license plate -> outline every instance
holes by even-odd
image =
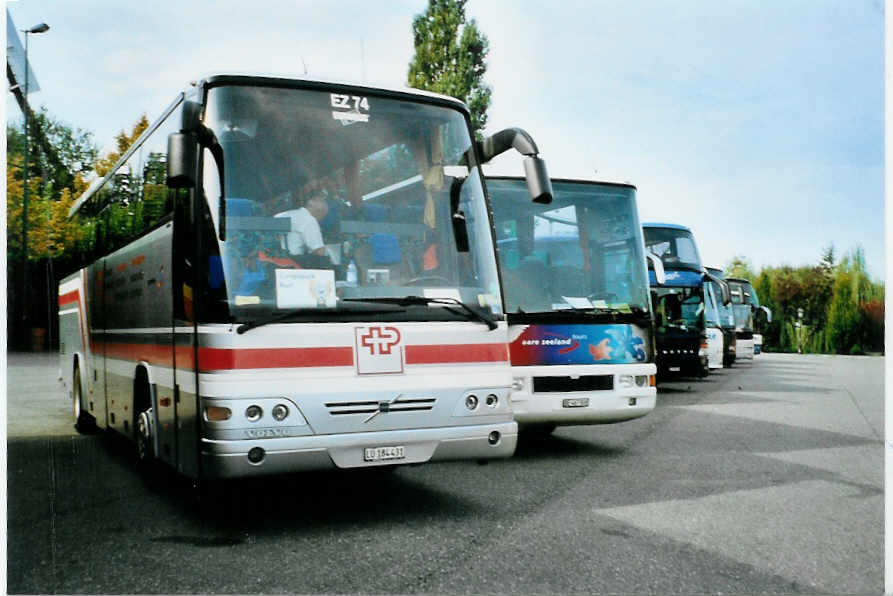
[[[677,367],[669,367],[669,371],[674,372],[679,372],[681,371],[681,367]]]
[[[382,447],[364,448],[364,460],[368,462],[405,459],[405,446],[389,446],[387,447]]]
[[[567,408],[584,407],[588,407],[589,403],[589,398],[570,398],[568,399],[563,399],[562,403],[563,407]]]

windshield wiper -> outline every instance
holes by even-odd
[[[237,334],[242,334],[250,330],[258,327],[290,318],[294,316],[311,315],[336,315],[348,313],[375,314],[402,312],[405,310],[398,307],[388,308],[384,308],[380,305],[376,305],[371,308],[347,308],[343,306],[332,308],[297,308],[282,312],[275,313],[265,317],[243,323],[236,328]],[[371,302],[367,300],[355,299],[347,299],[352,302]]]
[[[491,331],[497,328],[497,323],[480,312],[473,309],[460,300],[454,298],[440,297],[426,297],[409,295],[402,297],[372,297],[360,299],[356,299],[348,298],[341,301],[356,301],[377,302],[402,306],[439,304],[460,307],[471,318],[487,325]],[[457,312],[448,308],[452,312]]]

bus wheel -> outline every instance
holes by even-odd
[[[95,429],[95,421],[92,416],[83,410],[82,397],[82,387],[79,368],[76,362],[73,372],[73,415],[75,422],[75,428],[79,434],[91,434]]]
[[[153,418],[153,410],[149,408],[140,412],[136,421],[136,440],[138,463],[143,481],[150,490],[159,491],[163,489],[166,483],[167,471],[165,464],[155,457],[154,449]]]
[[[137,419],[137,432],[136,441],[139,460],[142,462],[147,462],[154,459],[153,446],[152,425],[151,421],[152,411],[150,408],[141,412]]]

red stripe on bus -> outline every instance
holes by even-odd
[[[224,348],[198,347],[199,370],[203,372],[226,370],[251,369],[354,366],[353,347],[275,348]],[[507,345],[499,343],[492,344],[444,345],[405,345],[406,365],[495,362],[509,362]],[[170,345],[110,342],[105,344],[105,355],[113,358],[169,365],[172,347]],[[178,368],[190,368],[194,367],[193,350],[191,346],[179,346],[176,350],[176,363]]]
[[[353,366],[353,349],[349,347],[286,348],[232,349],[199,347],[199,369],[203,371],[240,369],[341,366]]]
[[[79,290],[76,289],[72,291],[65,294],[60,295],[58,301],[58,306],[62,307],[72,303],[78,302],[79,298]]]
[[[500,343],[491,344],[439,345],[405,345],[406,364],[414,364],[468,363],[489,362],[509,362],[509,356],[506,344]]]
[[[137,343],[105,342],[104,348],[106,357],[114,358],[133,361],[145,361],[152,364],[160,364],[168,366],[172,365],[172,346],[168,345],[147,343]],[[99,344],[97,347],[102,348],[101,342],[95,342],[94,345]],[[178,356],[180,352],[178,349]]]

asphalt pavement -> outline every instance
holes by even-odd
[[[459,462],[401,468],[390,474],[346,472],[303,474],[236,483],[214,517],[196,513],[189,484],[176,478],[160,490],[150,490],[138,476],[129,445],[101,435],[76,435],[54,355],[8,354],[7,589],[9,593],[505,593],[681,594],[786,593],[878,594],[884,591],[884,358],[764,354],[703,379],[680,379],[660,385],[657,410],[642,419],[614,425],[560,428],[550,437],[524,437],[514,458],[485,465]]]

